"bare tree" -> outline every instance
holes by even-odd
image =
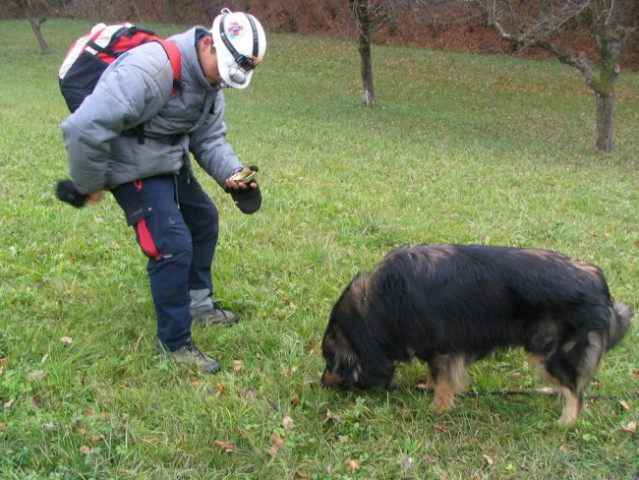
[[[36,5],[30,0],[13,0],[24,12],[26,17],[29,22],[39,44],[42,53],[47,54],[51,53],[50,49],[47,44],[42,34],[40,26],[46,21],[47,17],[45,16],[39,16],[36,11],[37,3],[42,3],[35,1]]]
[[[375,98],[373,78],[371,45],[373,33],[386,25],[391,25],[395,22],[400,12],[407,12],[415,9],[417,5],[428,3],[428,0],[349,0],[349,6],[351,18],[358,31],[358,49],[360,56],[361,72],[364,100],[367,106],[375,106]]]
[[[372,7],[369,0],[349,0],[349,5],[352,19],[357,27],[358,33],[358,49],[360,56],[360,68],[362,81],[364,101],[367,106],[375,106],[375,100],[372,66],[371,43],[371,37],[372,31],[371,22],[374,12],[371,11]]]
[[[501,37],[519,48],[538,47],[549,52],[561,62],[582,71],[587,85],[595,92],[596,102],[596,145],[599,150],[610,151],[613,146],[613,116],[615,101],[615,87],[624,50],[639,29],[639,2],[635,0],[472,0],[481,6],[487,15],[488,23],[500,33]],[[581,27],[586,28],[590,35],[594,54],[582,51],[576,54],[556,42],[561,34]]]

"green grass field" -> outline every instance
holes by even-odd
[[[555,397],[533,393],[543,386],[520,351],[500,352],[471,367],[471,392],[522,391],[532,395],[460,397],[455,410],[439,415],[430,411],[431,394],[413,387],[426,377],[427,367],[416,362],[400,367],[393,392],[337,392],[321,388],[321,340],[333,302],[356,271],[370,269],[388,250],[402,243],[473,243],[550,248],[602,266],[614,297],[639,310],[639,189],[639,73],[623,72],[618,83],[614,152],[603,156],[594,148],[594,98],[577,71],[556,63],[377,46],[373,48],[377,108],[366,108],[361,97],[358,53],[353,42],[317,37],[270,34],[268,53],[249,90],[227,92],[229,139],[246,164],[258,164],[265,204],[257,215],[244,216],[204,172],[197,175],[221,211],[221,232],[214,270],[217,299],[243,316],[243,322],[231,329],[194,329],[194,340],[223,365],[223,372],[211,377],[169,363],[154,352],[155,319],[145,271],[145,260],[110,195],[100,205],[77,210],[54,199],[54,182],[68,174],[59,125],[68,113],[57,86],[57,68],[69,44],[89,27],[88,22],[48,20],[42,30],[54,54],[43,57],[26,21],[0,21],[0,125],[0,235],[0,478],[5,479],[555,479],[637,479],[639,475],[639,330],[635,324],[622,343],[605,357],[588,394],[605,397],[587,400],[587,410],[572,429],[557,426],[562,404]],[[165,36],[182,27],[154,26]]]

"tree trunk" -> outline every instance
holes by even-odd
[[[615,100],[615,92],[604,94],[596,93],[597,102],[596,109],[596,145],[599,150],[606,152],[612,151],[613,147],[613,115]]]
[[[41,21],[36,20],[35,16],[30,0],[25,0],[16,2],[23,8],[26,17],[30,24],[39,44],[42,54],[47,54],[51,53],[51,52],[42,34],[40,27]]]
[[[615,101],[615,91],[616,81],[620,71],[619,62],[620,55],[617,53],[621,50],[618,44],[608,45],[608,49],[602,49],[603,58],[593,68],[582,58],[581,62],[586,79],[586,82],[594,92],[596,97],[596,146],[601,151],[608,152],[613,150],[613,120]]]
[[[371,45],[370,41],[371,35],[371,31],[369,5],[368,0],[351,0],[351,7],[359,32],[359,50],[361,62],[361,72],[364,100],[367,106],[375,106],[375,98],[373,81],[372,64]]]
[[[367,106],[375,106],[375,98],[373,81],[372,62],[371,48],[369,38],[371,37],[366,37],[362,34],[360,34],[359,45],[359,49],[361,60],[361,71],[363,90],[364,99]]]

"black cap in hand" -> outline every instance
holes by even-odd
[[[79,193],[74,184],[72,180],[61,180],[57,182],[55,193],[58,199],[71,205],[77,208],[83,207],[88,196],[84,194]]]

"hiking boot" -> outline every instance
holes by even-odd
[[[214,325],[231,326],[237,323],[241,317],[235,313],[222,309],[215,302],[212,307],[201,309],[190,309],[190,312],[193,319],[193,323],[197,325],[208,326]]]
[[[192,340],[190,340],[183,346],[173,351],[171,351],[158,339],[156,343],[156,349],[161,353],[166,355],[177,362],[194,365],[201,371],[205,373],[215,373],[219,371],[221,367],[216,361],[206,355],[198,349]]]

